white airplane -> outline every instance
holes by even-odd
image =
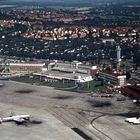
[[[137,118],[135,117],[131,117],[133,118],[126,118],[125,121],[131,123],[137,120]]]
[[[10,116],[5,118],[0,118],[0,123],[9,121],[13,121],[17,123],[22,123],[26,120],[29,120],[30,116],[31,115],[16,115],[13,111]]]
[[[140,124],[140,118],[133,117],[131,118],[124,119],[126,120],[124,121],[135,124]]]
[[[133,124],[136,125],[140,124],[140,119],[135,121],[134,120]]]

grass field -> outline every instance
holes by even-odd
[[[79,89],[79,90],[90,91],[95,91],[99,89],[105,89],[106,87],[106,85],[101,81],[96,81],[94,80],[89,82],[83,83],[82,83],[80,88]]]
[[[33,77],[29,75],[24,75],[26,76],[14,77],[16,78],[11,78],[11,80],[19,82],[28,83],[34,84],[35,83],[40,83],[40,78],[38,77]]]
[[[64,82],[61,80],[57,80],[59,81],[49,82],[43,83],[43,85],[54,87],[59,88],[70,88],[75,86],[75,82],[73,81],[64,81]]]
[[[11,80],[19,82],[34,84],[39,85],[48,86],[58,88],[70,88],[75,87],[75,82],[73,81],[66,81],[60,80],[45,82],[45,81],[40,79],[40,77],[35,77],[28,75],[23,76],[14,78],[11,79]],[[95,80],[88,82],[84,83],[80,83],[79,86],[79,90],[84,91],[95,91],[99,89],[105,89],[106,87],[106,85],[101,81],[96,81]]]

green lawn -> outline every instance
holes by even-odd
[[[44,85],[58,88],[70,88],[75,86],[75,82],[73,81],[64,81],[64,82],[61,80],[60,80],[53,82],[47,82],[42,84]]]
[[[19,82],[27,83],[36,84],[47,86],[49,86],[59,88],[70,88],[75,86],[75,82],[73,81],[64,81],[64,82],[61,80],[56,81],[52,82],[48,82],[40,81],[40,78],[38,77],[33,77],[29,75],[25,75],[27,76],[14,77],[16,78],[11,78],[11,80]]]
[[[40,83],[40,81],[39,77],[32,77],[28,75],[19,77],[11,78],[11,80],[19,82],[28,83],[34,84],[35,83]]]
[[[90,91],[94,91],[98,89],[105,89],[107,86],[106,85],[101,82],[103,81],[93,81],[95,80],[89,82],[83,83],[81,84],[79,90]]]
[[[40,81],[40,78],[38,77],[32,77],[28,75],[24,76],[13,78],[11,80],[19,82],[28,83],[34,84],[38,84],[40,85],[53,87],[58,88],[71,88],[75,86],[75,82],[73,81],[64,81],[60,80],[51,82],[48,82]],[[106,87],[106,85],[101,82],[103,81],[93,81],[95,80],[88,82],[79,84],[79,90],[88,91],[94,91],[98,89],[105,89]]]

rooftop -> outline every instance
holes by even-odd
[[[65,78],[63,79],[75,80],[73,79],[78,79],[78,77],[81,78],[85,78],[89,76],[90,76],[90,75],[82,73],[78,73],[78,72],[71,73],[71,71],[69,72],[65,71],[67,72],[64,71],[50,70],[42,74],[46,74],[48,77],[52,77],[61,79]]]
[[[110,70],[104,70],[100,71],[100,72],[108,74],[116,77],[121,76],[125,76],[125,75],[116,71]]]
[[[39,63],[41,64],[33,63],[10,63],[10,66],[44,66],[46,64],[44,63]]]
[[[123,90],[129,94],[135,97],[136,97],[140,98],[140,86],[127,86],[123,87]]]

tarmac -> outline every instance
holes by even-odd
[[[17,125],[13,122],[5,122],[0,125],[0,135],[2,140],[37,140],[119,140],[136,140],[140,139],[139,131],[140,129],[140,125],[133,125],[128,123],[124,121],[127,116],[128,118],[130,113],[131,113],[140,111],[140,108],[131,102],[133,101],[125,97],[127,99],[124,101],[117,101],[117,97],[122,97],[124,96],[115,94],[113,98],[102,98],[95,93],[80,93],[68,91],[63,91],[59,90],[49,87],[38,86],[21,83],[10,81],[0,81],[0,83],[4,85],[0,87],[0,116],[5,117],[9,116],[12,111],[18,114],[27,114],[31,115],[35,119],[39,120],[43,123],[37,124],[32,124],[25,126],[21,125]]]
[[[0,125],[0,139],[5,140],[46,140],[68,140],[66,139],[75,140],[83,140],[79,135],[75,133],[69,128],[50,114],[45,111],[38,110],[29,108],[25,108],[20,106],[15,105],[11,105],[0,103],[0,108],[1,108],[0,112],[1,116],[6,117],[10,114],[11,111],[15,111],[16,113],[25,114],[29,114],[34,117],[34,119],[40,120],[43,123],[39,124],[30,124],[26,126],[22,125],[18,125],[14,122],[4,122],[1,124]]]
[[[105,135],[109,136],[110,139],[115,140],[119,140],[117,139],[124,140],[140,140],[140,136],[139,132],[140,128],[140,125],[136,125],[130,124],[124,121],[124,118],[123,118],[119,116],[110,116],[106,115],[108,116],[103,116],[99,118],[92,123],[93,127],[94,127],[99,131],[103,132]]]

